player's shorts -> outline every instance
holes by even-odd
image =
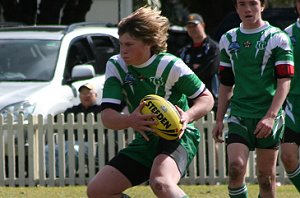
[[[147,181],[148,181],[150,174],[151,168],[147,167],[143,165],[137,161],[122,153],[117,154],[113,159],[108,162],[108,165],[115,167],[117,169],[125,175],[129,180],[133,186],[135,186],[143,183]],[[180,145],[178,141],[168,141],[163,139],[159,139],[158,147],[156,155],[163,154],[165,154],[171,157],[176,163],[179,170],[181,174],[183,177],[188,161],[187,153],[186,151],[182,145]]]
[[[289,95],[286,101],[285,112],[286,116],[285,121],[285,126],[297,133],[300,133],[300,110],[299,112],[300,106],[300,96],[293,95]]]
[[[249,118],[244,118],[236,116],[231,115],[228,120],[228,136],[226,139],[226,143],[227,145],[233,143],[241,143],[246,145],[249,149],[251,151],[255,150],[255,148],[268,149],[273,149],[277,150],[279,149],[280,141],[283,135],[284,125],[284,117],[281,115],[276,117],[272,131],[272,133],[269,137],[265,138],[257,138],[254,134],[254,132],[258,123],[261,119]]]
[[[288,127],[285,127],[285,131],[281,142],[284,143],[296,143],[299,147],[300,145],[300,133],[298,132],[293,131],[293,130]]]

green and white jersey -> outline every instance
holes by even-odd
[[[158,94],[184,110],[189,109],[188,104],[187,97],[193,99],[200,95],[205,90],[205,86],[202,82],[182,60],[170,54],[165,53],[161,53],[157,55],[153,55],[146,63],[137,67],[130,65],[126,65],[122,58],[118,55],[112,57],[109,60],[106,67],[106,80],[103,92],[102,103],[120,104],[124,99],[127,103],[129,112],[132,112],[139,104],[142,98],[148,94]],[[159,137],[149,132],[145,134],[149,137],[150,141],[148,142],[142,137],[140,133],[137,133],[135,139],[124,149],[119,152],[124,154],[137,161],[150,169],[156,155]],[[200,133],[193,123],[189,123],[189,124],[181,139],[178,140],[181,145],[185,148],[188,157],[187,162],[187,166],[189,165],[197,152],[197,148],[200,141]]]
[[[234,75],[234,86],[233,95],[231,99],[231,114],[237,116],[249,118],[259,118],[263,117],[269,108],[276,91],[277,83],[277,78],[288,77],[293,74],[293,56],[292,47],[288,35],[278,28],[271,26],[268,22],[263,26],[256,29],[245,29],[241,26],[230,30],[221,37],[220,44],[221,55],[220,62],[220,67],[231,69]]]
[[[205,90],[205,85],[200,80],[182,60],[168,53],[161,53],[157,55],[153,55],[146,63],[137,67],[130,65],[126,65],[120,55],[116,55],[109,59],[106,68],[106,81],[104,86],[102,102],[107,103],[120,104],[122,100],[125,100],[128,106],[129,111],[132,112],[137,107],[144,96],[148,94],[156,94],[161,96],[168,100],[175,105],[177,105],[184,110],[188,109],[187,97],[193,99],[200,95]]]
[[[294,55],[295,69],[295,73],[293,78],[291,82],[290,94],[296,95],[300,95],[300,53],[300,21],[298,17],[297,22],[296,22],[287,27],[285,30],[287,32],[291,39],[292,45],[293,43]]]

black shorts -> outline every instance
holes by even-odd
[[[285,131],[283,135],[283,137],[281,142],[284,143],[296,143],[299,147],[300,145],[300,133],[298,133],[287,127],[286,126]]]
[[[254,147],[250,147],[249,143],[241,136],[237,134],[228,134],[228,137],[226,139],[226,146],[227,146],[232,143],[240,143],[246,145],[250,151],[254,151],[255,149]],[[265,148],[266,149],[278,150],[279,148],[279,142],[277,145],[277,143],[275,144]]]
[[[135,186],[143,183],[149,180],[150,173],[151,169],[145,166],[133,159],[123,154],[117,154],[113,159],[108,162],[108,165],[112,166],[119,170],[121,172],[128,178],[132,185],[133,186]],[[158,146],[158,150],[157,155],[161,154],[165,154],[171,157],[175,161],[180,172],[182,177],[184,175],[187,165],[187,153],[183,146],[178,143],[180,142],[174,141],[169,141],[161,139]]]

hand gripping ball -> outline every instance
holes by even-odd
[[[158,124],[156,125],[150,125],[151,128],[154,129],[156,134],[160,137],[167,140],[173,140],[177,139],[180,134],[182,127],[182,125],[180,121],[180,117],[179,113],[173,104],[167,100],[162,97],[158,96],[159,95],[149,94],[151,95],[147,95],[141,100],[146,103],[142,110],[141,111],[142,114],[151,114],[153,113],[157,115],[154,119],[155,120],[156,120]]]

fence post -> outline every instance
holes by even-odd
[[[95,163],[98,156],[97,155],[95,151],[96,150],[95,135],[95,130],[94,128],[96,115],[95,115],[92,113],[91,113],[87,116],[87,120],[86,127],[88,128],[87,131],[88,138],[87,136],[88,142],[83,144],[88,144],[87,147],[88,147],[88,151],[86,151],[86,145],[84,145],[84,158],[86,158],[86,154],[88,156],[88,160],[87,169],[89,174],[88,175],[88,180],[91,180],[93,176],[94,175],[95,175],[96,168]]]
[[[65,154],[65,143],[64,122],[65,119],[64,114],[59,114],[61,115],[58,115],[57,123],[55,124],[59,124],[57,126],[57,131],[58,141],[57,143],[59,148],[58,151],[58,158],[57,160],[56,157],[55,144],[54,147],[54,159],[55,163],[54,166],[56,167],[56,162],[58,159],[58,170],[57,171],[55,167],[55,172],[58,171],[59,178],[58,179],[59,186],[64,186],[65,184],[66,173]]]
[[[16,167],[16,163],[15,159],[16,154],[15,147],[15,137],[13,128],[14,126],[14,118],[12,114],[8,114],[7,119],[8,123],[11,123],[7,125],[7,148],[8,146],[7,150],[9,154],[8,155],[8,164],[7,169],[8,167],[9,186],[15,186],[15,181],[14,181],[16,177],[15,171]]]
[[[37,167],[37,165],[35,155],[35,135],[34,130],[35,132],[36,117],[32,115],[29,115],[28,118],[28,157],[27,155],[28,161],[28,178],[29,180],[28,185],[30,186],[34,186],[35,184],[36,173],[35,171]]]
[[[84,132],[84,122],[85,124],[84,115],[81,113],[77,115],[77,125],[78,137],[78,141],[79,147],[80,147],[83,149],[79,149],[78,156],[79,156],[78,161],[79,178],[78,182],[80,185],[84,185],[85,183],[85,167],[84,150],[84,140],[83,136]]]
[[[38,121],[37,116],[35,116],[33,117],[34,135],[33,133],[34,141],[34,156],[33,154],[34,158],[34,167],[35,165],[34,174],[34,179],[37,180],[35,179],[39,178],[39,156],[38,154],[39,148],[38,144],[39,140],[39,134],[37,128]],[[41,122],[44,122],[42,120],[41,120]],[[42,124],[44,123],[42,123],[40,123]]]
[[[72,185],[76,184],[75,183],[76,168],[76,164],[75,157],[76,159],[74,147],[75,145],[75,134],[73,134],[77,131],[73,128],[75,127],[76,129],[74,118],[75,120],[75,115],[72,113],[67,115],[67,122],[64,129],[68,131],[65,133],[67,136],[67,140],[68,144],[64,146],[67,150],[67,154],[65,157],[66,162],[69,162],[65,165],[68,172],[68,176],[70,180],[69,184]],[[78,131],[77,132],[77,136],[79,136],[80,135]]]
[[[18,172],[19,183],[18,181],[19,186],[25,186],[25,171],[27,171],[24,166],[26,161],[25,159],[26,155],[26,150],[25,139],[26,135],[23,134],[27,132],[26,131],[24,128],[25,124],[24,123],[24,116],[23,114],[19,114],[18,117],[18,121],[16,127],[18,128],[16,129],[17,133],[16,135],[18,140],[17,143],[17,154],[18,162],[17,160],[18,166],[18,170],[15,171]]]
[[[2,115],[0,113],[0,186],[4,186],[5,172],[5,165],[6,167],[5,160],[5,148],[4,135],[3,131],[4,133],[4,119]]]
[[[97,129],[98,143],[98,147],[96,152],[98,152],[98,168],[101,169],[105,164],[105,144],[108,144],[105,141],[105,139],[104,128],[101,119],[100,114],[97,114],[97,118],[98,122]]]
[[[55,186],[55,177],[57,169],[56,171],[55,168],[55,149],[54,130],[54,125],[55,127],[56,123],[54,123],[54,118],[52,115],[48,115],[47,118],[47,124],[46,128],[47,132],[46,135],[47,143],[47,147],[45,148],[45,163],[48,180],[47,185],[51,186]],[[47,152],[48,152],[46,157],[46,148],[47,148]]]
[[[46,126],[49,124],[46,122],[47,125],[44,126],[44,122],[45,118],[41,115],[38,115],[37,119],[38,123],[38,125],[35,131],[35,133],[37,136],[35,138],[35,158],[37,165],[38,169],[37,167],[36,174],[38,175],[39,181],[39,185],[45,186],[45,136]]]
[[[205,181],[207,176],[206,172],[207,168],[206,169],[207,163],[205,155],[206,150],[205,145],[205,136],[204,125],[205,121],[204,116],[197,121],[195,123],[195,128],[196,126],[199,130],[201,134],[201,138],[200,143],[198,147],[198,162],[197,162],[199,170],[199,184],[205,184]]]

